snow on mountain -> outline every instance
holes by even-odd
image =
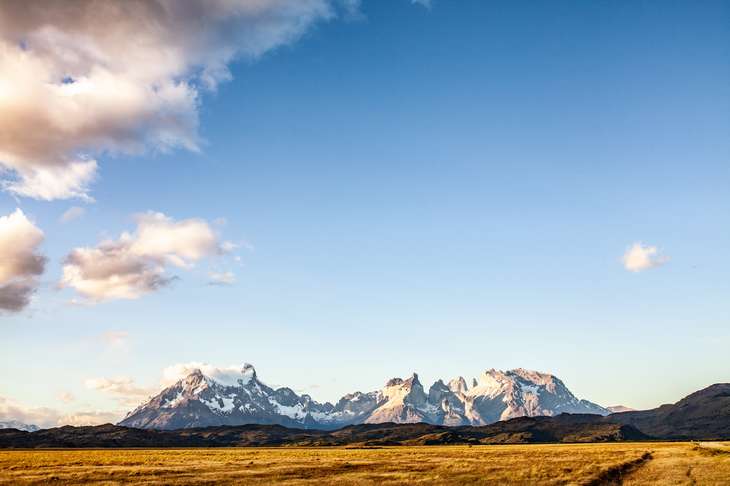
[[[433,422],[433,415],[434,407],[428,403],[427,397],[419,380],[415,372],[411,377],[405,380],[394,378],[387,382],[386,386],[375,395],[378,405],[365,419],[364,423],[382,423],[386,422],[405,423]]]
[[[320,404],[314,401],[307,395],[300,396],[288,388],[273,389],[258,380],[255,370],[252,365],[245,364],[237,376],[227,374],[218,376],[214,379],[205,375],[199,370],[195,370],[186,377],[180,380],[131,412],[121,421],[119,425],[141,428],[171,429],[220,425],[237,425],[250,423],[277,424],[292,427],[310,427],[318,423],[315,417],[322,418],[334,407],[330,404]]]
[[[571,393],[561,380],[552,375],[520,368],[515,370],[501,371],[492,369],[484,371],[472,387],[459,395],[464,404],[466,418],[473,424],[486,424],[522,416],[557,415],[561,413],[575,413],[608,414],[608,410],[585,400],[580,400]]]
[[[356,392],[342,397],[336,404],[315,402],[309,395],[299,395],[289,388],[272,389],[260,381],[253,366],[246,363],[239,372],[217,372],[212,377],[196,369],[127,415],[120,425],[142,428],[171,429],[222,425],[263,424],[277,424],[289,427],[333,429],[352,424],[393,422],[398,423],[424,422],[448,425],[482,425],[520,416],[555,415],[562,413],[580,413],[609,414],[608,410],[590,402],[576,398],[559,379],[552,375],[521,369],[506,371],[486,370],[469,386],[463,377],[454,378],[446,384],[440,379],[430,387],[427,395],[415,372],[409,379],[393,378],[380,390],[368,393]]]
[[[636,409],[635,409],[621,405],[613,405],[615,406],[610,406],[606,407],[611,413],[615,413],[630,412],[636,411]]]
[[[37,425],[24,423],[17,420],[6,420],[4,421],[0,421],[0,429],[10,429],[10,428],[29,432],[33,432],[41,429]]]

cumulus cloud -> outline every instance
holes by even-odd
[[[87,211],[82,207],[77,206],[73,206],[64,212],[59,220],[63,223],[67,223],[83,216]]]
[[[625,269],[634,272],[639,272],[660,266],[664,264],[668,261],[667,257],[660,254],[659,249],[655,246],[644,245],[638,241],[632,245],[627,249],[622,258],[622,262]]]
[[[38,253],[38,248],[45,238],[43,232],[32,223],[20,209],[8,215],[0,217],[0,280],[0,310],[15,312],[23,310],[29,303],[31,297],[36,290],[38,285],[37,277],[43,273],[46,262],[46,257]]]
[[[4,189],[19,195],[47,200],[76,197],[88,198],[89,184],[96,178],[98,155],[120,153],[135,154],[179,148],[199,150],[198,113],[202,93],[231,78],[228,65],[236,59],[255,59],[268,51],[297,40],[317,22],[334,18],[340,10],[351,13],[359,3],[354,0],[104,0],[7,0],[0,4],[0,114],[0,166],[5,169]]]
[[[225,247],[208,223],[200,219],[173,220],[161,213],[148,212],[137,216],[137,230],[133,233],[122,233],[119,239],[103,241],[96,247],[75,248],[65,259],[61,287],[72,287],[89,301],[94,302],[112,299],[134,299],[167,286],[175,277],[168,276],[166,270],[170,266],[188,270],[199,260],[205,257],[225,253]]]
[[[151,396],[155,391],[155,389],[147,388],[138,386],[133,379],[126,377],[118,377],[116,378],[98,378],[86,379],[85,384],[88,389],[96,390],[109,395],[113,398],[118,401],[120,405],[127,407],[134,407]]]
[[[163,374],[161,382],[162,386],[169,386],[184,378],[194,371],[199,370],[204,374],[224,384],[236,384],[241,377],[242,369],[242,365],[233,365],[226,367],[220,367],[201,362],[189,362],[187,363],[180,363],[169,366],[163,369]]]
[[[117,423],[123,416],[124,411],[81,410],[70,413],[65,413],[53,408],[45,407],[27,407],[9,398],[0,396],[0,421],[11,420],[17,420],[23,423],[36,425],[42,428],[47,428],[65,425],[73,425],[77,426],[92,425],[97,425],[105,423]]]

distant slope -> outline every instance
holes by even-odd
[[[334,431],[291,429],[276,425],[254,425],[215,427],[169,431],[128,428],[109,424],[95,427],[63,427],[43,430],[31,433],[15,430],[0,430],[0,448],[96,448],[119,447],[213,447],[236,446],[354,446],[467,444],[532,443],[559,442],[599,442],[648,439],[645,435],[631,426],[608,422],[602,417],[594,415],[564,415],[556,417],[524,417],[480,427],[469,426],[451,427],[421,423],[413,424],[367,424],[353,425]]]
[[[610,415],[609,420],[634,426],[646,434],[658,437],[681,440],[706,440],[710,439],[725,440],[730,440],[730,383],[716,384],[691,394],[674,404],[663,405],[655,409],[644,411],[637,411],[618,413]]]
[[[560,379],[550,374],[522,369],[504,371],[486,370],[469,386],[463,377],[452,379],[447,385],[440,379],[432,385],[427,394],[415,373],[409,379],[393,378],[380,390],[365,393],[357,392],[346,395],[335,404],[317,402],[307,395],[299,395],[287,387],[273,389],[260,381],[253,366],[245,363],[239,376],[223,382],[196,370],[131,411],[118,425],[163,430],[227,425],[270,424],[297,428],[330,430],[361,423],[415,423],[422,422],[439,425],[484,425],[511,418],[526,416],[552,416],[564,413],[588,413],[607,415],[609,410],[574,396]]]

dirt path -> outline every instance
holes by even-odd
[[[725,444],[690,444],[659,446],[652,453],[653,460],[645,462],[642,467],[636,468],[623,476],[621,482],[597,484],[622,484],[626,486],[653,485],[691,486],[700,485],[726,485],[730,483],[728,472],[730,465],[730,451]]]
[[[634,460],[625,462],[614,466],[607,469],[597,477],[586,483],[586,486],[597,486],[622,485],[625,478],[636,471],[650,461],[653,457],[652,452],[647,451],[640,457]]]

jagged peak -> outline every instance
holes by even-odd
[[[508,383],[513,382],[516,378],[533,383],[537,385],[553,385],[561,383],[554,375],[524,368],[517,368],[509,370],[498,370],[491,367],[480,374],[478,381],[479,385],[499,383]]]
[[[236,369],[236,367],[222,368],[211,367],[195,368],[190,371],[187,376],[178,381],[186,386],[196,386],[204,379],[209,386],[238,387],[245,386],[251,383],[258,383],[256,371],[253,365],[245,362],[241,368]]]
[[[201,403],[210,409],[215,421],[223,417],[238,417],[252,411],[274,421],[302,421],[306,415],[309,421],[329,426],[372,420],[437,420],[449,425],[461,423],[483,424],[495,419],[538,413],[558,413],[567,409],[590,413],[602,413],[601,408],[589,402],[577,401],[561,381],[552,375],[520,368],[503,372],[493,368],[484,370],[470,388],[463,376],[451,379],[446,385],[442,379],[434,381],[427,396],[416,372],[407,378],[392,378],[383,389],[367,393],[356,392],[343,396],[336,405],[316,403],[309,395],[298,395],[292,388],[282,387],[275,390],[258,381],[255,368],[249,363],[222,368],[196,363],[200,368],[189,367],[187,375],[152,399],[139,407],[125,418],[125,424],[147,424],[155,410],[186,407],[191,403]],[[542,408],[546,390],[552,392],[551,388],[557,389],[558,394],[548,400],[558,400],[558,406],[549,401],[548,410]],[[523,404],[525,395],[531,397],[528,405]],[[493,407],[494,411],[475,407]]]
[[[392,378],[386,382],[386,387],[391,387],[403,385],[404,381],[402,378],[399,378],[395,377],[397,378]]]
[[[440,390],[445,391],[449,390],[449,387],[444,383],[442,379],[439,379],[431,385],[430,390]]]
[[[554,375],[533,370],[529,370],[524,368],[517,368],[506,372],[509,374],[513,374],[521,377],[530,381],[536,382],[543,382],[545,383],[552,382],[556,379]]]
[[[449,381],[448,387],[452,392],[457,393],[465,393],[468,389],[468,385],[464,377],[460,376]]]
[[[254,381],[257,377],[255,368],[252,364],[248,363],[244,363],[241,372],[244,376],[248,376],[250,375]]]
[[[201,370],[202,369],[196,368],[189,373],[185,379],[187,379],[193,377],[195,378],[202,377],[204,376]]]
[[[196,368],[178,382],[180,384],[184,387],[194,387],[199,385],[207,379],[201,370]]]
[[[393,378],[389,380],[386,384],[386,388],[397,387],[402,387],[411,388],[414,386],[418,386],[422,387],[418,376],[415,372],[407,379],[397,378]]]
[[[417,385],[421,386],[418,375],[414,372],[411,377],[406,380],[405,383],[411,386]]]

